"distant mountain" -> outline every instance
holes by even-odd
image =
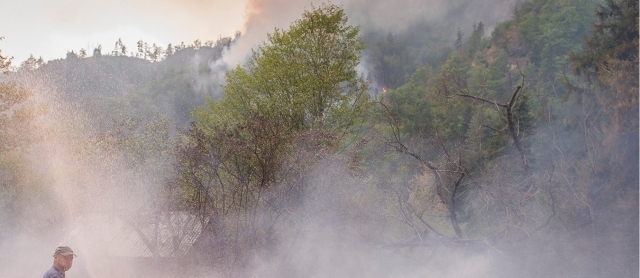
[[[136,57],[103,55],[81,58],[71,52],[65,59],[53,60],[33,70],[21,69],[11,74],[11,78],[27,83],[35,81],[50,87],[61,99],[69,102],[74,108],[84,112],[99,125],[108,125],[125,117],[137,119],[144,121],[159,113],[171,119],[177,127],[186,127],[190,119],[189,111],[202,104],[207,96],[214,98],[220,95],[220,83],[224,73],[224,67],[217,67],[215,72],[212,67],[222,55],[223,45],[217,45],[212,47],[204,46],[199,48],[187,47],[176,51],[161,61],[153,62]]]

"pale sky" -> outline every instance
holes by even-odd
[[[235,35],[236,30],[242,32],[241,40],[224,57],[229,64],[243,60],[253,47],[266,40],[266,34],[272,32],[275,27],[286,28],[295,20],[301,17],[303,10],[311,8],[311,2],[317,5],[330,0],[0,0],[0,37],[6,37],[0,44],[1,55],[14,57],[13,65],[18,66],[32,54],[37,58],[42,56],[45,61],[66,57],[67,51],[85,49],[90,56],[96,46],[102,45],[103,55],[113,51],[115,42],[121,37],[130,52],[137,49],[136,42],[140,40],[166,48],[168,44],[190,43],[199,38],[202,42]],[[510,16],[517,0],[355,0],[332,0],[334,4],[343,5],[350,19],[350,24],[362,25],[392,31],[401,29],[405,25],[420,19],[427,18],[436,21],[446,21],[450,11],[456,11],[455,24],[460,28],[470,28],[474,22],[483,21],[487,27]]]
[[[155,43],[164,48],[170,43],[177,44],[183,41],[188,45],[198,38],[202,41],[211,40],[215,41],[220,37],[232,36],[237,31],[243,31],[245,20],[245,8],[248,0],[0,0],[0,5],[3,11],[0,15],[0,36],[5,37],[0,43],[1,55],[14,57],[13,65],[17,66],[32,54],[37,58],[42,56],[46,61],[65,57],[67,52],[72,50],[76,52],[84,47],[90,55],[95,47],[102,45],[103,53],[112,52],[116,41],[121,38],[129,50],[135,50],[137,41],[142,40],[151,44]]]

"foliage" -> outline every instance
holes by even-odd
[[[8,57],[2,56],[1,51],[0,49],[0,71],[4,72],[5,71],[6,71],[11,64],[13,57]],[[4,37],[0,37],[0,41],[4,39]]]
[[[414,71],[421,67],[427,65],[435,67],[443,62],[452,51],[451,44],[447,41],[449,28],[433,24],[426,21],[420,21],[412,25],[404,31],[395,33],[390,32],[384,33],[372,32],[365,34],[367,62],[372,70],[368,78],[375,80],[381,87],[397,88],[409,80]]]
[[[212,233],[222,235],[229,246],[222,254],[230,257],[217,258],[227,262],[226,267],[238,268],[246,258],[248,249],[269,249],[274,243],[275,230],[280,229],[286,212],[300,204],[302,194],[310,189],[309,171],[324,157],[334,153],[340,138],[345,135],[354,124],[361,122],[368,105],[367,83],[357,76],[356,67],[359,62],[359,54],[364,46],[358,35],[359,28],[347,25],[344,11],[336,5],[324,4],[306,12],[286,30],[277,29],[268,36],[269,41],[258,48],[244,67],[239,66],[227,73],[223,99],[219,101],[209,100],[194,113],[195,121],[183,145],[182,182],[191,206],[205,216],[211,217]],[[236,227],[226,222],[233,220],[247,223]],[[257,211],[266,211],[268,212],[257,216]],[[247,249],[251,240],[253,248]]]
[[[391,90],[381,99],[386,107],[376,113],[390,117],[377,123],[386,146],[416,160],[424,170],[413,172],[414,182],[398,193],[396,212],[415,233],[406,237],[409,241],[430,242],[424,234],[436,233],[450,237],[487,240],[494,247],[520,246],[539,239],[545,243],[534,249],[550,248],[572,233],[577,239],[561,243],[573,253],[585,242],[592,241],[597,246],[583,260],[594,262],[611,251],[607,241],[632,257],[637,257],[631,249],[622,247],[615,236],[605,236],[606,225],[615,222],[634,232],[626,233],[622,229],[614,229],[621,236],[628,239],[637,229],[637,212],[628,209],[637,207],[637,113],[622,107],[637,107],[637,84],[637,69],[620,67],[599,82],[604,85],[618,77],[616,85],[628,94],[623,97],[603,88],[562,86],[562,80],[580,80],[567,74],[571,52],[580,49],[580,39],[591,32],[587,27],[593,20],[593,3],[586,1],[540,1],[525,2],[516,10],[513,18],[499,24],[488,39],[482,41],[479,31],[463,44],[459,31],[456,52],[428,74],[410,79],[396,90]],[[622,8],[614,21],[594,25],[619,28],[604,31],[599,35],[628,34],[628,38],[603,38],[611,47],[619,44],[629,51],[625,59],[611,64],[637,65],[637,31],[627,26],[637,26],[637,7],[626,10],[632,16],[622,17]],[[574,68],[580,65],[578,73],[594,78],[606,71],[604,59],[598,64],[581,63],[593,57],[611,57],[612,49],[595,47],[595,37],[586,42],[594,47],[583,54],[573,56]],[[580,273],[604,270],[619,273],[635,273],[633,264],[608,265],[593,263],[587,267],[576,264],[569,267]],[[554,270],[540,271],[527,269],[531,277],[551,275]],[[444,210],[450,221],[442,223],[442,218],[424,216]],[[596,13],[613,15],[615,8],[599,7]],[[625,119],[626,127],[608,120]],[[579,91],[579,95],[565,94],[569,90]],[[555,263],[540,259],[541,263],[551,265]],[[503,109],[512,103],[510,111]]]
[[[60,215],[56,215],[63,209],[55,201],[46,185],[47,178],[35,175],[39,170],[34,164],[33,157],[45,139],[55,134],[55,129],[42,124],[43,118],[52,111],[49,105],[41,101],[36,95],[33,89],[15,82],[0,82],[0,207],[4,213],[0,217],[0,224],[3,228],[0,232],[0,240],[5,240],[12,237],[14,233],[36,234],[43,229],[59,227]],[[43,215],[46,219],[42,220]]]
[[[601,104],[612,119],[613,130],[631,133],[637,133],[638,124],[637,119],[629,123],[629,119],[635,119],[638,113],[638,0],[628,0],[620,1],[608,0],[596,9],[597,22],[593,24],[593,35],[586,40],[584,52],[572,52],[571,57],[573,64],[573,69],[576,73],[596,82],[603,87],[596,93]],[[614,94],[608,91],[613,90]]]
[[[230,277],[256,276],[250,269],[255,259],[270,266],[274,277],[309,276],[296,250],[323,257],[329,244],[368,252],[362,258],[395,256],[420,271],[436,264],[452,265],[461,252],[470,258],[496,258],[508,267],[491,267],[489,277],[543,277],[596,276],[635,277],[638,271],[638,247],[637,1],[608,0],[599,5],[587,0],[533,0],[520,3],[512,17],[496,25],[489,36],[482,20],[461,30],[424,21],[411,23],[404,31],[372,30],[360,39],[360,28],[348,25],[344,10],[330,3],[312,8],[285,30],[277,29],[253,52],[247,64],[229,70],[218,66],[224,49],[233,46],[234,38],[159,47],[140,41],[137,52],[128,51],[119,39],[113,52],[87,57],[86,51],[70,52],[67,59],[39,63],[35,56],[5,78],[40,78],[51,80],[86,125],[61,123],[56,132],[32,126],[42,109],[32,105],[33,92],[13,83],[2,83],[0,115],[0,205],[18,218],[3,217],[0,222],[31,229],[45,224],[13,221],[37,210],[23,210],[12,199],[54,207],[48,195],[50,177],[33,175],[26,149],[45,135],[60,138],[61,146],[75,151],[59,170],[72,179],[74,194],[90,197],[77,202],[88,207],[93,197],[108,198],[132,219],[153,224],[165,211],[190,210],[205,226],[194,248],[189,266],[200,263]],[[378,97],[364,80],[384,87]],[[228,70],[221,96],[216,93],[223,83],[217,74]],[[370,76],[358,77],[357,67],[369,69]]]
[[[295,22],[287,32],[277,30],[269,36],[270,45],[261,46],[248,63],[246,69],[238,68],[228,73],[224,100],[217,105],[221,107],[233,107],[232,117],[240,123],[255,114],[282,119],[284,125],[294,131],[316,128],[341,129],[346,123],[340,122],[351,118],[344,114],[360,106],[366,90],[363,83],[357,77],[355,67],[359,61],[358,53],[362,50],[363,44],[357,36],[358,28],[347,26],[344,12],[333,6],[323,6],[314,13],[306,12],[301,20]]]

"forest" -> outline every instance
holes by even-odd
[[[117,40],[111,52],[106,46],[68,51],[66,58],[47,61],[33,56],[19,63],[0,50],[0,192],[0,248],[11,251],[0,255],[0,276],[38,276],[49,267],[50,253],[59,242],[73,247],[79,255],[69,277],[636,277],[639,273],[638,0],[531,0],[519,1],[507,19],[488,26],[480,20],[465,27],[423,20],[393,31],[351,24],[345,7],[328,2],[310,6],[287,28],[274,30],[238,65],[230,65],[223,59],[246,35],[239,32],[233,37],[163,46],[141,41],[132,48]]]

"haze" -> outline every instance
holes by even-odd
[[[65,57],[67,51],[77,51],[82,48],[91,50],[101,44],[105,53],[112,50],[115,42],[121,37],[125,45],[133,47],[138,40],[165,46],[169,43],[190,43],[197,39],[206,40],[215,40],[220,37],[230,36],[242,29],[247,0],[230,1],[220,0],[136,0],[130,1],[120,0],[106,1],[92,0],[88,1],[72,0],[49,1],[45,0],[26,0],[22,1],[2,1],[2,10],[7,11],[0,18],[0,35],[5,38],[0,44],[3,55],[13,56],[15,66],[33,54],[36,58],[42,56],[46,61]]]
[[[598,32],[595,0],[145,0],[83,1],[5,0],[0,18],[1,55],[15,58],[10,68],[0,59],[0,251],[0,277],[37,277],[50,267],[55,246],[70,245],[78,255],[67,277],[195,277],[440,277],[444,278],[557,277],[638,277],[638,187],[637,24],[638,0],[625,0],[627,14],[616,19],[615,32]],[[599,41],[617,43],[600,49]],[[596,72],[617,72],[613,78]],[[584,45],[590,35],[597,44]]]

